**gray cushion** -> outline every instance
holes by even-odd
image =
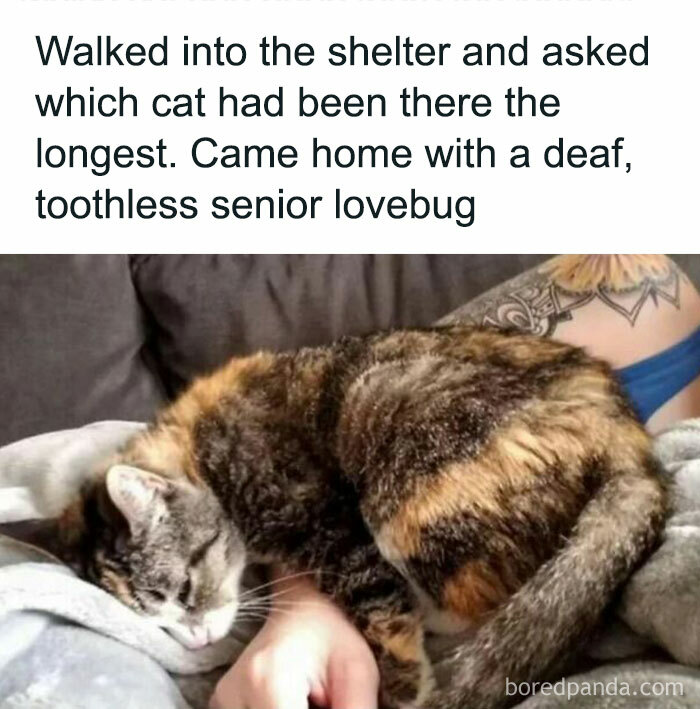
[[[146,336],[142,315],[131,280],[128,257],[122,256],[2,256],[0,260],[0,394],[0,444],[49,430],[75,427],[95,420],[108,418],[138,420],[150,417],[163,399],[162,386],[141,356]]]
[[[382,328],[426,325],[486,289],[543,260],[543,256],[459,255],[338,255],[210,256],[158,256],[134,257],[134,278],[142,300],[155,324],[155,346],[172,392],[196,375],[209,370],[230,357],[264,348],[279,350],[327,342],[342,335],[360,333]]]
[[[0,262],[0,444],[45,431],[82,425],[94,420],[108,418],[147,419],[164,399],[162,380],[171,394],[193,377],[225,361],[228,357],[265,347],[277,350],[326,342],[338,336],[389,327],[426,325],[491,287],[542,261],[544,256],[480,255],[434,256],[314,255],[230,256],[1,256]],[[685,255],[676,258],[696,284],[700,284],[700,255]]]
[[[684,271],[698,289],[700,290],[700,255],[696,254],[680,254],[676,255],[671,255],[671,257]]]

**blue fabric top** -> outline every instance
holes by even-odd
[[[616,371],[618,378],[626,390],[641,420],[645,422],[667,401],[684,388],[700,375],[700,326],[696,331],[675,345],[659,353],[634,364]]]

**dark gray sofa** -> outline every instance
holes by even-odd
[[[0,256],[0,445],[30,435],[104,419],[144,420],[190,379],[232,356],[263,348],[282,349],[325,342],[343,334],[361,333],[380,328],[427,324],[490,287],[545,259],[537,255],[325,255],[221,256],[90,255],[84,256]],[[680,258],[696,280],[700,280],[700,257]]]

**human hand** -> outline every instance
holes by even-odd
[[[210,702],[210,709],[307,709],[309,699],[318,706],[330,709],[377,709],[379,674],[372,652],[361,635],[334,604],[306,581],[290,580],[277,582],[275,600],[266,623],[231,668],[219,682]]]

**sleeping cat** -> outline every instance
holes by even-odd
[[[522,334],[466,325],[345,338],[332,345],[280,354],[262,353],[231,361],[219,371],[194,383],[145,433],[135,438],[65,513],[61,527],[79,572],[136,610],[150,616],[188,646],[197,647],[226,635],[236,618],[241,572],[248,562],[279,564],[291,572],[312,572],[319,588],[332,596],[361,631],[374,652],[381,672],[381,705],[387,708],[414,706],[436,709],[488,709],[509,704],[504,684],[552,677],[599,619],[615,591],[656,542],[665,514],[665,495],[646,433],[636,420],[607,366],[571,346]],[[451,681],[437,688],[423,646],[424,633],[472,629],[447,661]]]

